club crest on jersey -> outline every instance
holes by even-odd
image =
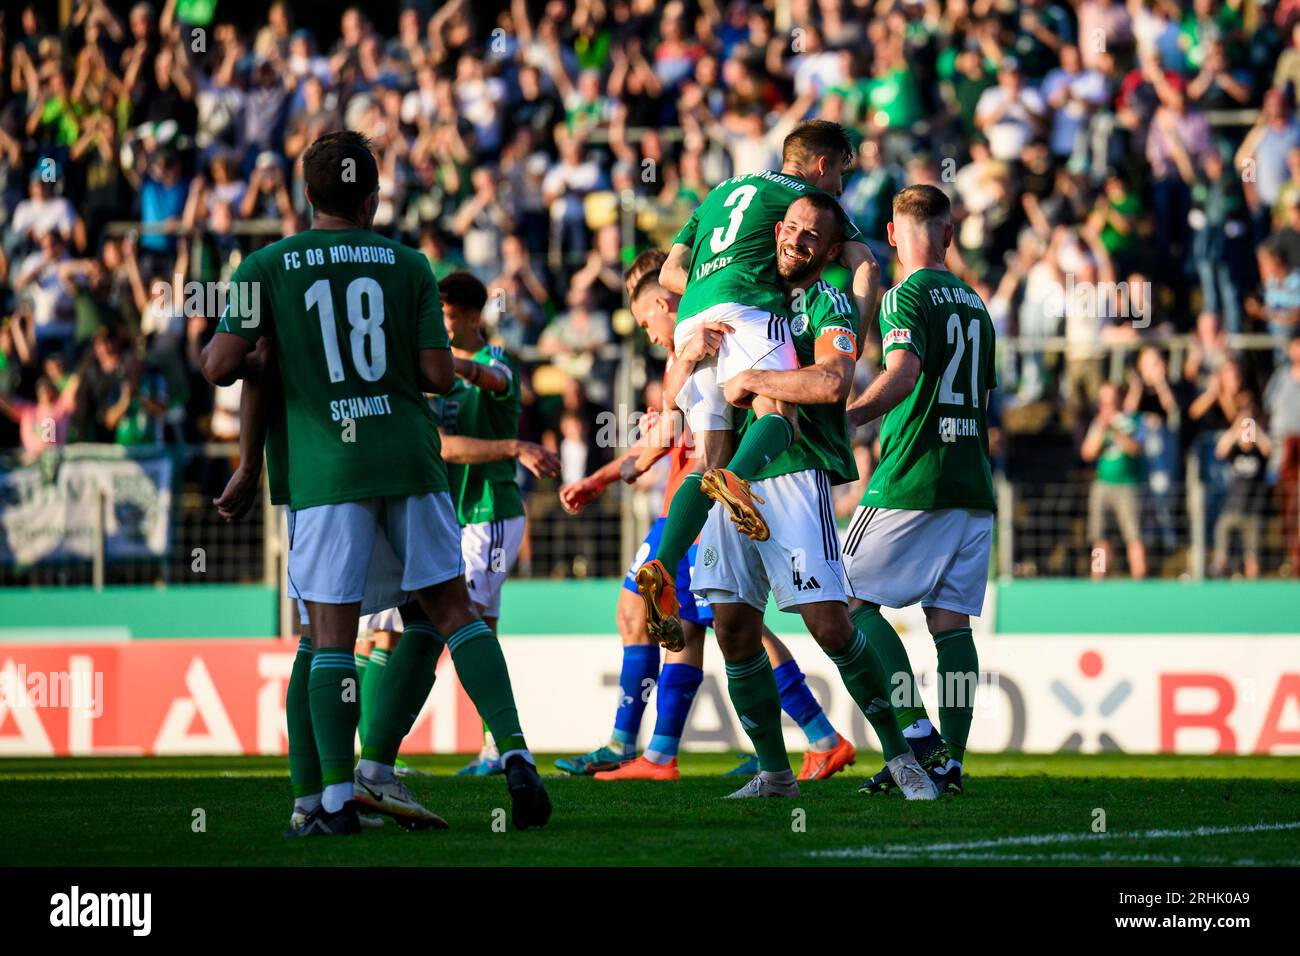
[[[790,325],[793,335],[801,335],[808,329],[809,321],[807,314],[800,313],[792,317],[790,321]]]
[[[884,335],[883,340],[883,346],[887,347],[894,344],[911,344],[911,337],[910,330],[903,328],[894,328]]]
[[[711,568],[717,563],[718,557],[717,551],[711,546],[705,546],[702,557],[702,566],[705,568]]]

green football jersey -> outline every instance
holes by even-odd
[[[735,303],[779,314],[785,312],[785,295],[777,268],[775,230],[790,204],[801,196],[820,191],[802,179],[777,172],[767,171],[730,178],[713,188],[672,241],[692,248],[686,288],[677,312],[678,323],[718,304]],[[845,239],[861,240],[861,233],[850,222]]]
[[[995,511],[985,407],[988,389],[996,387],[995,334],[986,306],[970,288],[948,270],[919,269],[887,292],[882,299],[880,321],[884,357],[898,348],[916,353],[922,366],[913,392],[884,416],[881,428],[881,458],[861,504],[871,507],[924,510],[956,508]]]
[[[797,406],[799,436],[787,449],[757,474],[759,480],[811,469],[825,470],[832,485],[855,481],[858,477],[844,402]],[[856,306],[847,294],[823,280],[819,280],[805,291],[802,310],[789,320],[800,367],[814,364],[819,342],[856,360],[857,353],[856,330],[858,318]],[[756,418],[751,410],[742,428],[747,428]]]
[[[447,433],[485,439],[513,439],[517,437],[521,408],[519,368],[514,358],[500,346],[486,345],[471,358],[475,361],[503,372],[509,380],[508,389],[499,393],[486,391],[458,377],[453,388],[443,396],[435,397],[430,401],[441,426]],[[516,466],[512,459],[474,465],[447,464],[449,483],[460,523],[464,525],[516,517],[526,513],[516,477]]]
[[[418,252],[366,229],[304,231],[246,256],[233,276],[226,309],[217,328],[254,342],[261,334],[272,338],[283,387],[290,506],[295,509],[368,498],[429,493],[449,489],[434,417],[422,394],[418,357],[419,350],[449,347],[435,281],[426,259]]]

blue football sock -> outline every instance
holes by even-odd
[[[612,749],[621,749],[626,754],[634,754],[641,720],[652,688],[659,672],[659,646],[655,644],[625,646],[619,681],[620,687],[620,703],[616,715],[614,731],[610,743]]]
[[[657,763],[667,763],[677,755],[681,738],[693,700],[703,681],[702,669],[690,665],[669,663],[664,665],[660,675],[656,699],[657,715],[654,733],[646,752],[646,758]]]
[[[835,746],[839,736],[807,685],[805,676],[793,658],[774,669],[783,711],[792,718],[805,734],[810,747],[815,750],[828,750]]]

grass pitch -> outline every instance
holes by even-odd
[[[457,778],[450,775],[467,757],[413,757],[411,763],[438,776],[407,780],[417,798],[449,819],[450,832],[406,833],[391,824],[353,839],[283,839],[291,805],[284,758],[100,758],[0,760],[0,864],[25,866],[198,865],[744,865],[1300,865],[1300,757],[1193,757],[972,755],[966,795],[929,804],[856,794],[857,781],[880,766],[879,756],[863,753],[849,773],[805,786],[796,800],[722,801],[743,779],[718,776],[736,763],[729,755],[686,755],[678,783],[614,783],[546,775],[556,813],[543,831],[493,830],[508,805],[503,778]],[[538,762],[553,771],[549,755]]]

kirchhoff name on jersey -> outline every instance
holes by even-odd
[[[380,415],[391,415],[392,411],[388,394],[374,396],[364,396],[330,401],[331,418],[334,422]]]
[[[962,417],[947,416],[939,418],[939,431],[942,442],[953,443],[959,438],[978,437],[980,433],[977,419],[969,417]]]
[[[928,290],[933,304],[940,305],[945,303],[954,304],[961,304],[987,312],[987,308],[979,296],[969,292],[959,287],[939,286]]]

